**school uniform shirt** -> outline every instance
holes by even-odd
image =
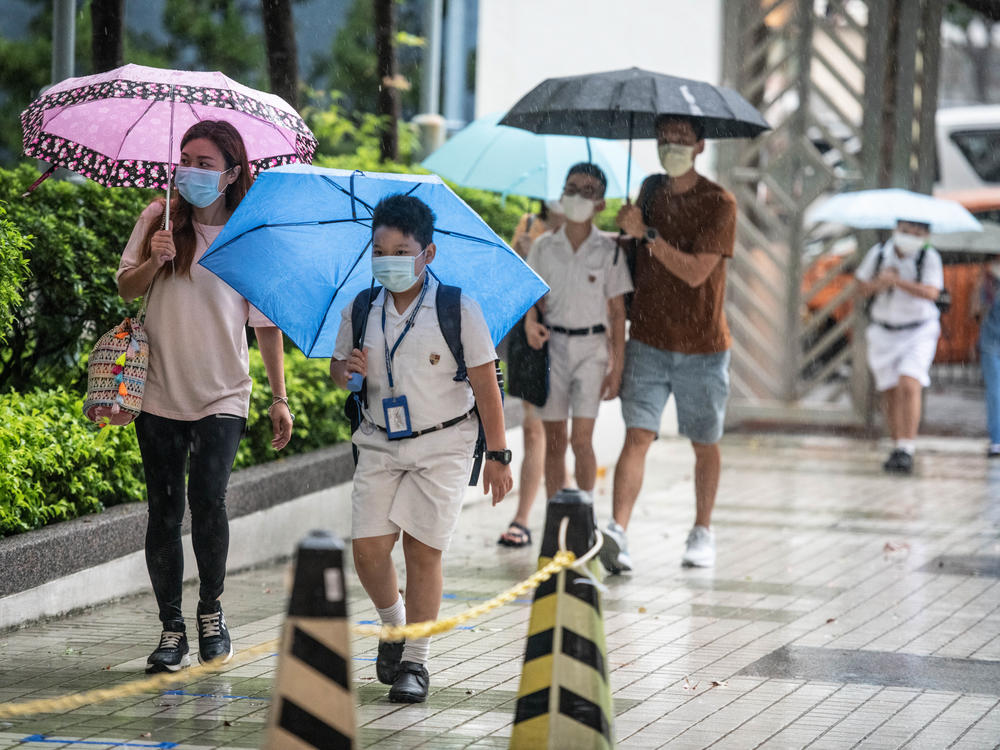
[[[615,242],[592,225],[590,234],[575,252],[566,235],[564,226],[555,232],[544,234],[533,243],[526,262],[549,285],[550,290],[546,296],[544,321],[547,325],[574,329],[608,324],[607,300],[632,291],[633,287],[624,254],[620,253],[615,264]]]
[[[474,393],[467,381],[454,381],[457,365],[438,324],[436,296],[439,283],[432,275],[426,274],[427,291],[421,302],[419,296],[400,314],[384,288],[377,295],[370,311],[362,349],[367,349],[367,419],[384,429],[385,419],[382,400],[392,396],[406,395],[412,431],[422,430],[469,412],[475,404]],[[479,305],[464,293],[461,297],[461,337],[467,369],[494,362],[496,355],[489,330]],[[350,356],[353,336],[351,318],[352,301],[343,309],[333,357],[344,361]],[[419,301],[420,305],[411,328],[391,359],[394,388],[390,389],[386,366],[385,343],[391,351]],[[382,330],[382,310],[386,313],[384,338]]]
[[[196,245],[189,276],[169,273],[169,265],[157,275],[150,292],[144,325],[149,341],[150,352],[142,406],[143,412],[170,419],[192,421],[216,414],[230,414],[247,418],[252,382],[249,373],[249,356],[245,326],[266,327],[275,325],[231,287],[198,262],[223,227],[194,223]],[[122,254],[116,280],[125,272],[141,265],[140,250],[151,223],[162,220],[162,207],[155,203],[143,211]]]
[[[939,290],[943,288],[943,269],[941,257],[937,250],[928,246],[925,252],[921,270],[921,279],[917,278],[916,261],[920,251],[901,258],[895,251],[893,244],[891,240],[876,245],[870,249],[855,273],[856,278],[864,282],[873,282],[878,256],[883,255],[880,270],[896,269],[900,279],[930,286]],[[897,287],[875,295],[870,310],[870,320],[896,326],[939,319],[940,313],[934,301],[913,295]]]

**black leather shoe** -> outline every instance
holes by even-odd
[[[378,645],[378,654],[376,662],[376,672],[378,680],[383,684],[392,685],[396,678],[399,668],[405,641],[380,641]]]
[[[913,467],[913,457],[905,451],[900,449],[896,449],[891,453],[889,457],[883,465],[884,471],[891,473],[908,474],[912,473]]]
[[[424,665],[409,661],[401,661],[397,676],[389,692],[389,701],[396,703],[417,703],[424,702],[428,696],[429,684],[429,675]]]

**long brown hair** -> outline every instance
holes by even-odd
[[[225,189],[225,207],[231,212],[237,207],[250,188],[253,181],[244,142],[236,128],[227,122],[216,120],[205,120],[197,123],[187,130],[181,141],[181,149],[193,139],[204,138],[211,141],[222,153],[227,171],[236,165],[241,167],[239,177]],[[171,197],[171,226],[176,252],[172,271],[189,276],[194,255],[196,240],[193,222],[193,207],[175,190]],[[152,236],[163,227],[162,217],[166,202],[163,197],[156,200],[160,206],[159,211],[160,219],[152,223],[145,236],[139,259],[143,262],[150,257]]]

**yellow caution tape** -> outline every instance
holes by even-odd
[[[226,663],[210,662],[176,672],[159,674],[112,688],[102,688],[55,698],[0,704],[0,719],[45,713],[63,713],[83,706],[155,691],[168,686],[190,682],[204,675],[235,667],[257,656],[273,652],[278,648],[279,640],[274,639],[241,651],[234,659]],[[527,579],[490,600],[458,615],[443,619],[400,626],[353,626],[354,634],[378,636],[384,640],[396,640],[425,637],[445,632],[512,601],[536,587],[556,573],[574,563],[576,558],[572,552],[558,551],[550,562]]]

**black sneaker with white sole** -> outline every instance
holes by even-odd
[[[199,660],[202,664],[210,662],[224,664],[232,659],[234,651],[223,611],[220,602],[216,601],[210,604],[199,602],[197,612],[199,647]]]
[[[190,665],[189,648],[183,621],[165,621],[159,644],[148,658],[145,670],[149,674],[164,672],[175,672]]]

